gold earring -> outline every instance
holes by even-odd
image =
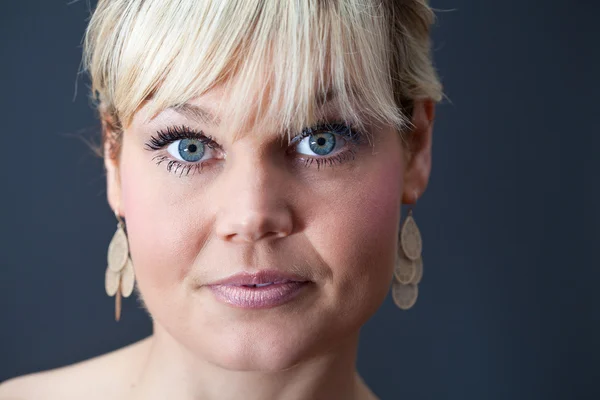
[[[118,221],[117,229],[109,245],[107,256],[108,265],[105,274],[105,289],[107,294],[112,297],[116,295],[115,302],[115,320],[119,322],[121,313],[121,296],[126,298],[130,296],[133,291],[135,283],[135,276],[132,261],[129,255],[129,247],[127,237],[125,231],[125,224],[115,210],[115,216]]]
[[[423,275],[422,240],[420,231],[413,217],[413,213],[411,208],[401,227],[399,235],[398,252],[394,269],[394,279],[392,285],[392,297],[396,305],[403,310],[407,310],[415,305],[418,295],[418,287]]]

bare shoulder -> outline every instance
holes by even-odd
[[[137,372],[139,371],[150,344],[150,337],[109,353],[68,366],[26,375],[8,380],[0,384],[0,400],[41,400],[100,399],[117,399],[122,398],[135,380]]]

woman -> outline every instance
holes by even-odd
[[[100,0],[86,32],[85,59],[102,123],[109,203],[117,218],[118,228],[109,247],[106,292],[115,296],[116,316],[119,320],[121,296],[128,296],[134,287],[152,319],[155,332],[150,337],[112,353],[68,367],[14,379],[0,386],[0,398],[43,399],[377,399],[358,374],[355,364],[359,330],[383,302],[391,283],[395,303],[405,310],[414,304],[422,271],[420,234],[410,214],[401,223],[400,204],[414,204],[425,190],[430,172],[434,103],[441,99],[441,87],[431,63],[429,29],[434,17],[425,0],[256,1],[244,0]]]

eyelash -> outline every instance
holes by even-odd
[[[332,156],[312,157],[302,154],[303,167],[310,167],[313,163],[317,165],[317,171],[324,166],[332,166],[355,159],[356,147],[363,143],[364,134],[354,129],[352,124],[347,124],[343,122],[321,122],[311,127],[304,128],[301,133],[290,141],[290,145],[296,144],[312,134],[321,131],[329,131],[345,139],[351,147]],[[221,146],[210,136],[183,125],[168,127],[164,130],[157,131],[156,136],[152,136],[145,146],[148,151],[157,151],[178,140],[189,139],[198,140],[211,149],[221,150]],[[185,163],[162,154],[152,158],[159,165],[167,161],[167,171],[187,177],[190,173],[200,173],[205,162]]]

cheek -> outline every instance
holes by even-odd
[[[156,165],[146,157],[124,148],[121,167],[122,197],[123,208],[125,215],[131,254],[136,270],[136,279],[146,300],[152,302],[153,293],[162,292],[171,288],[176,288],[187,273],[197,255],[202,242],[206,240],[209,231],[201,228],[208,225],[202,212],[203,198],[197,195],[190,196],[184,178],[180,179],[162,169],[164,165]]]
[[[314,218],[308,217],[306,236],[311,240],[313,246],[327,265],[331,268],[332,277],[330,295],[332,304],[343,305],[350,314],[354,313],[362,322],[371,315],[381,305],[389,290],[397,246],[397,237],[400,219],[402,184],[402,165],[400,152],[390,152],[386,155],[379,153],[377,162],[366,171],[357,173],[354,179],[346,181],[338,187],[333,187],[331,192],[322,196],[318,205],[313,202]],[[360,314],[353,310],[361,310]]]

